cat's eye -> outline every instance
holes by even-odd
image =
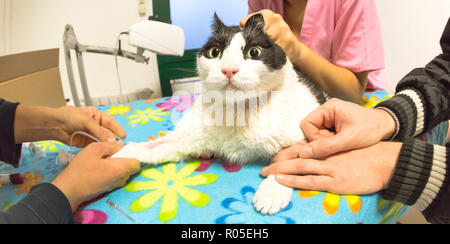
[[[208,53],[208,57],[211,58],[217,58],[221,57],[222,53],[221,49],[217,47],[212,47],[214,48],[209,49]]]
[[[253,59],[258,58],[262,53],[262,49],[259,47],[253,47],[248,50],[247,57]]]

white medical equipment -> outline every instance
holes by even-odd
[[[81,103],[79,98],[75,81],[71,58],[71,50],[75,51],[77,59],[78,68],[83,95],[84,96],[85,106],[94,106],[90,95],[85,73],[83,57],[82,53],[93,53],[110,55],[123,57],[133,60],[138,63],[144,63],[148,64],[149,59],[143,55],[146,50],[162,55],[184,56],[185,38],[184,32],[180,27],[158,21],[148,20],[132,25],[129,31],[120,33],[120,36],[125,34],[129,35],[129,44],[138,48],[136,53],[126,51],[121,49],[120,40],[118,48],[110,48],[86,45],[83,45],[78,42],[74,29],[71,25],[66,25],[63,39],[64,43],[65,58],[70,86],[75,106],[80,107]]]

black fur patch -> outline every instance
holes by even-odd
[[[302,72],[297,68],[294,65],[294,70],[295,70],[299,78],[299,81],[306,85],[319,103],[320,104],[322,105],[328,101],[330,97],[329,96],[329,95],[324,92],[317,83],[316,83],[309,78]]]
[[[287,62],[287,57],[285,53],[265,32],[265,24],[263,16],[259,14],[255,14],[247,22],[243,30],[243,35],[247,45],[244,49],[244,57],[247,58],[245,54],[247,53],[250,48],[257,46],[261,47],[263,49],[262,54],[255,60],[260,60],[271,70],[277,70],[282,68]]]
[[[277,45],[265,32],[265,24],[263,16],[259,14],[252,16],[247,22],[243,30],[238,26],[226,26],[219,18],[216,13],[214,16],[214,22],[212,26],[213,35],[204,46],[203,46],[198,55],[208,57],[208,51],[214,47],[219,47],[222,52],[229,46],[234,35],[242,31],[247,46],[242,50],[242,54],[245,59],[249,59],[246,55],[250,48],[257,46],[262,48],[262,54],[254,60],[260,60],[272,71],[282,69],[287,62],[287,56],[280,46]],[[299,77],[299,81],[305,83],[320,104],[325,103],[328,99],[328,95],[324,93],[320,87],[299,70],[296,67],[295,70]],[[304,76],[304,80],[300,78]]]
[[[204,56],[208,58],[209,58],[207,54],[208,50],[214,47],[218,47],[220,48],[222,52],[230,45],[232,39],[235,34],[240,32],[241,30],[239,26],[233,26],[229,27],[224,24],[217,15],[216,13],[214,16],[214,22],[212,26],[212,34],[213,34],[208,41],[202,48],[199,53],[200,56]]]
[[[246,55],[250,48],[257,46],[263,48],[261,55],[254,60],[260,60],[271,70],[277,70],[282,68],[287,63],[287,58],[283,50],[271,40],[269,36],[264,32],[265,28],[265,24],[262,15],[258,14],[251,17],[247,22],[243,30],[238,26],[226,26],[219,18],[216,13],[214,16],[214,22],[212,26],[213,34],[200,51],[199,54],[208,58],[207,52],[213,47],[218,47],[223,51],[229,46],[234,35],[242,31],[247,46],[242,50],[242,54],[245,59],[249,59]]]

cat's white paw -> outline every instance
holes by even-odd
[[[292,188],[284,186],[280,184],[275,180],[275,176],[271,175],[262,182],[258,190],[255,194],[253,200],[253,204],[256,210],[262,214],[266,214],[273,215],[277,213],[281,210],[287,207],[291,199],[293,190]]]
[[[146,147],[147,143],[129,143],[120,150],[120,151],[110,157],[113,158],[128,158],[141,160],[143,152],[150,150]]]

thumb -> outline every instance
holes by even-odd
[[[299,154],[300,158],[307,159],[315,158],[315,159],[329,156],[335,154],[339,152],[346,151],[348,147],[349,136],[345,135],[345,133],[340,133],[330,137],[326,137],[318,139],[309,143],[303,147]]]

